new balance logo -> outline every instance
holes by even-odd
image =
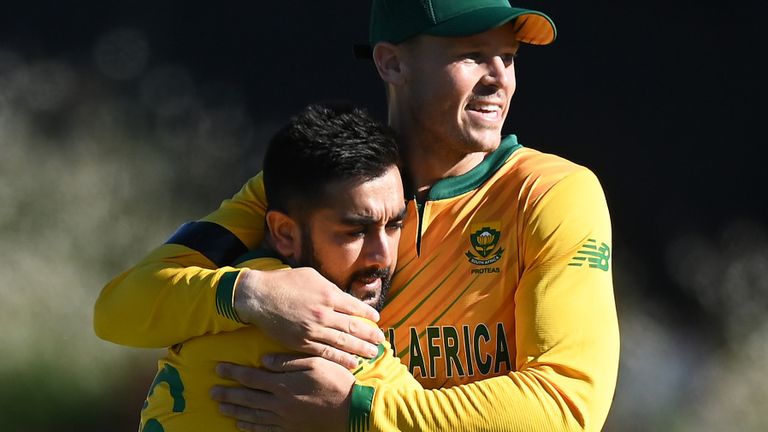
[[[582,267],[584,264],[588,264],[589,268],[597,268],[604,271],[608,271],[609,267],[610,251],[610,247],[602,241],[599,247],[596,239],[589,239],[588,240],[571,260],[568,266]]]

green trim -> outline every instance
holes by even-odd
[[[150,398],[159,384],[165,382],[168,386],[169,392],[173,402],[172,412],[177,413],[184,412],[186,405],[186,401],[184,397],[184,387],[183,382],[177,369],[169,364],[166,363],[161,370],[158,371],[151,385],[146,399],[143,406],[142,411],[148,407]]]
[[[234,260],[233,265],[236,266],[253,259],[268,258],[274,258],[282,261],[282,257],[279,256],[275,251],[265,248],[259,248],[257,249],[250,250]]]
[[[352,389],[351,396],[349,420],[349,432],[364,432],[370,430],[370,418],[373,398],[375,390],[373,387],[363,386],[358,384],[354,384]]]
[[[239,323],[243,323],[239,318],[233,306],[233,294],[236,281],[240,272],[239,270],[225,273],[220,279],[216,291],[216,308],[219,315]]]
[[[148,420],[146,424],[142,427],[141,432],[164,432],[164,429],[162,425],[159,421],[154,418]]]
[[[428,196],[428,200],[438,200],[452,198],[476,189],[501,168],[506,161],[514,152],[523,147],[522,145],[518,143],[515,135],[509,135],[503,138],[498,149],[491,153],[479,164],[467,173],[454,177],[445,178],[435,183],[429,192]]]
[[[370,364],[374,362],[383,356],[385,352],[385,348],[383,343],[379,343],[377,347],[378,349],[377,354],[373,357],[369,359],[358,355],[356,356],[358,360],[358,367],[351,374],[356,375],[363,370],[363,364]]]

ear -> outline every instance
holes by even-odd
[[[275,210],[271,210],[266,213],[266,221],[271,240],[272,245],[281,256],[289,260],[298,256],[301,249],[301,237],[298,223],[292,218],[286,214]]]
[[[385,83],[396,85],[402,85],[405,81],[405,70],[403,62],[402,48],[387,42],[380,42],[374,46],[372,57],[380,76]]]

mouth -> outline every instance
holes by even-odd
[[[484,121],[497,122],[503,119],[503,105],[496,103],[492,103],[484,101],[472,101],[466,105],[465,110],[474,117]]]
[[[386,296],[388,290],[391,274],[389,269],[383,269],[370,270],[358,272],[352,276],[351,280],[348,285],[348,293],[359,299],[378,310],[383,306],[383,300]]]
[[[378,277],[368,277],[364,278],[359,278],[352,281],[350,288],[349,293],[363,301],[368,302],[377,299],[381,291],[382,283],[382,279]]]

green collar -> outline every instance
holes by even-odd
[[[503,137],[499,147],[495,151],[491,153],[479,164],[467,173],[458,176],[441,179],[433,185],[428,194],[427,200],[440,200],[455,197],[470,191],[476,189],[490,177],[499,170],[512,153],[523,147],[518,143],[515,134]]]

